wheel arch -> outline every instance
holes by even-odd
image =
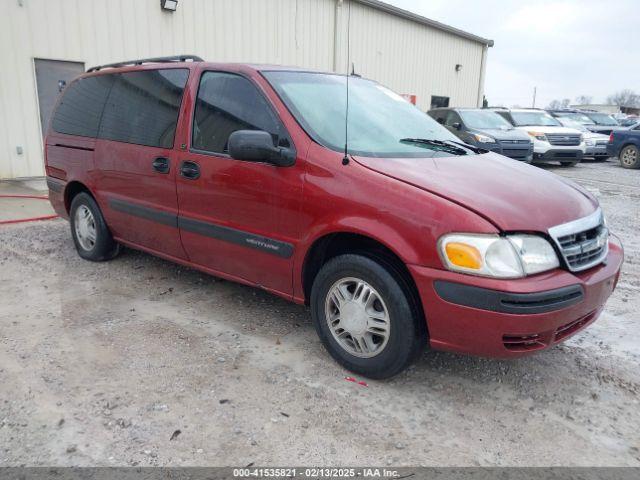
[[[96,198],[88,187],[83,183],[74,179],[65,186],[64,195],[64,203],[65,209],[68,215],[70,212],[70,208],[74,197],[83,192],[89,194],[95,201]]]
[[[640,143],[630,139],[629,139],[622,143],[619,154],[621,154],[624,149],[630,146],[634,147],[640,151]]]
[[[408,292],[410,300],[426,327],[425,314],[417,286],[406,264],[396,252],[379,240],[365,234],[345,231],[339,231],[324,234],[315,240],[306,252],[301,272],[302,278],[302,287],[305,304],[309,304],[313,283],[319,271],[326,262],[335,257],[346,253],[363,255],[380,263],[392,273],[402,284]]]

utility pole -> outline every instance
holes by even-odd
[[[535,108],[536,101],[537,87],[535,86],[534,85],[533,96],[532,108]]]

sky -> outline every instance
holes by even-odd
[[[496,45],[489,49],[485,85],[485,95],[491,105],[518,106],[531,106],[534,86],[538,88],[536,106],[545,108],[552,100],[568,98],[573,102],[578,95],[593,96],[593,103],[604,103],[608,95],[623,89],[630,89],[640,92],[640,0],[391,0],[383,0],[396,6],[494,41]]]

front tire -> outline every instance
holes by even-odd
[[[93,198],[87,193],[82,192],[75,196],[72,201],[70,209],[70,222],[72,237],[77,251],[80,257],[90,261],[103,261],[113,259],[119,252],[119,244],[115,242],[105,222],[99,207]]]
[[[636,169],[640,168],[640,153],[637,147],[633,145],[628,145],[622,149],[619,155],[620,163],[623,168]]]
[[[580,162],[576,161],[561,161],[560,163],[562,167],[572,167],[578,164]]]
[[[311,307],[313,322],[320,339],[331,355],[339,364],[356,373],[374,379],[388,378],[407,368],[422,351],[426,344],[426,325],[407,284],[399,273],[385,263],[361,255],[347,254],[333,258],[324,265],[316,277],[311,291]]]

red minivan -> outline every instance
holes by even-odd
[[[46,141],[46,170],[51,202],[60,215],[70,220],[72,237],[80,257],[94,261],[109,260],[125,245],[225,278],[261,288],[298,303],[309,305],[317,333],[330,354],[347,369],[374,378],[389,377],[405,369],[427,344],[436,349],[493,357],[514,358],[553,346],[595,321],[617,282],[623,257],[622,245],[610,234],[597,200],[581,187],[557,175],[463,143],[428,116],[387,88],[359,77],[272,66],[209,63],[187,56],[144,60],[92,68],[67,87],[53,115]]]

